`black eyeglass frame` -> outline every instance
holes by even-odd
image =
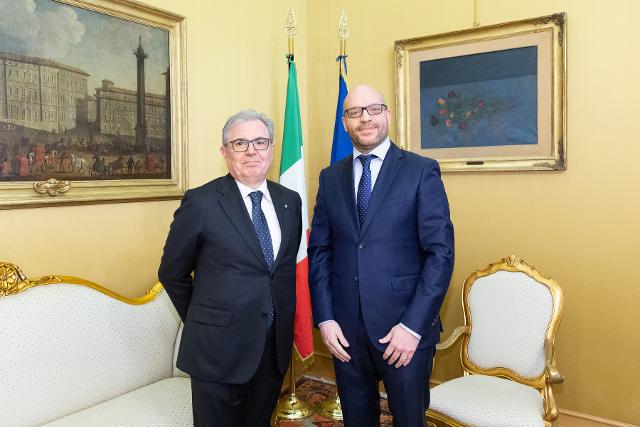
[[[387,104],[378,103],[374,103],[376,104],[371,104],[365,107],[352,107],[344,110],[343,115],[349,118],[357,118],[361,117],[365,110],[371,116],[379,115],[384,111],[388,109]],[[369,107],[382,106],[381,110],[377,113],[373,113],[369,111]],[[359,114],[355,115],[353,114],[349,114],[349,111],[359,111]]]
[[[228,142],[227,145],[231,145],[233,151],[238,152],[244,152],[248,150],[251,143],[256,151],[264,151],[268,149],[273,144],[270,138],[259,137],[252,140],[248,140],[243,138],[241,138]],[[267,145],[263,148],[259,148],[255,145],[257,141],[267,141]],[[245,149],[237,149],[236,144],[239,143],[246,143]]]

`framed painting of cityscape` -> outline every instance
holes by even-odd
[[[566,170],[566,15],[562,13],[549,16],[412,39],[396,41],[396,96],[398,141],[404,148],[439,161],[442,171],[489,171]]]
[[[185,26],[183,17],[130,0],[24,0],[3,2],[4,11],[0,27],[0,209],[30,207],[180,198],[186,189],[186,159]]]

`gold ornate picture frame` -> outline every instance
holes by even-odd
[[[566,170],[566,13],[547,16],[395,42],[397,131],[399,144],[408,150],[438,160],[443,171],[495,171]]]
[[[4,71],[0,79],[0,209],[170,199],[181,198],[187,187],[186,31],[185,17],[131,0],[35,0],[31,6],[26,2],[14,2],[3,14],[8,24],[0,28],[0,63]]]

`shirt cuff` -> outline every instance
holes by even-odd
[[[335,320],[331,319],[330,319],[319,323],[317,326],[320,327],[320,326],[329,322],[335,322]]]
[[[419,340],[421,339],[421,335],[418,334],[409,328],[405,325],[401,323],[399,323],[400,326],[408,332]]]

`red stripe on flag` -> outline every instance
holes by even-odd
[[[296,265],[296,309],[294,329],[294,345],[301,359],[304,360],[313,354],[312,314],[310,296],[308,284],[308,258],[306,257]]]

